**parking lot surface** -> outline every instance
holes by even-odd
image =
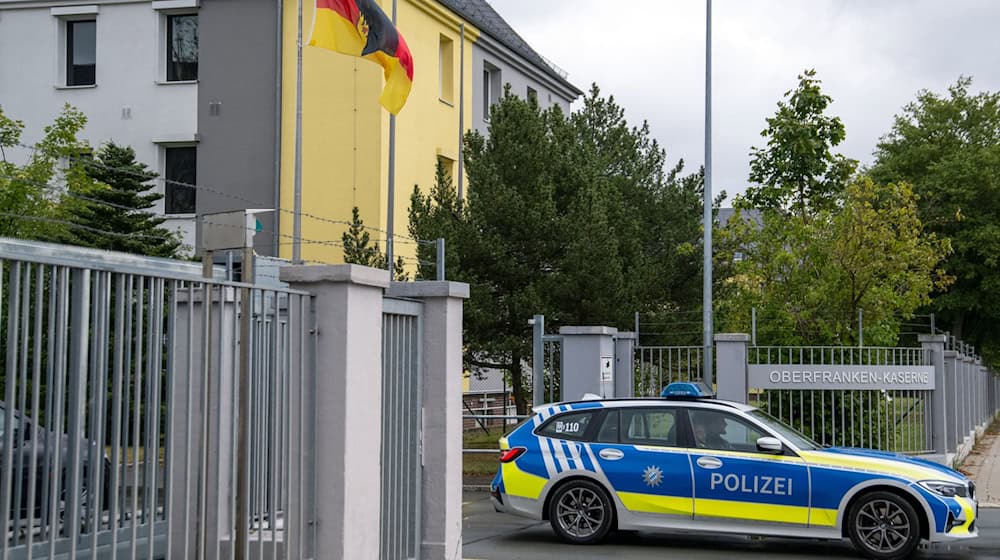
[[[666,556],[695,559],[755,559],[792,560],[816,558],[858,558],[848,541],[837,542],[672,533],[641,533],[612,534],[604,544],[593,546],[566,545],[557,539],[547,522],[540,522],[495,512],[485,492],[465,492],[463,508],[463,555],[466,560],[544,560],[568,558],[575,560],[604,560],[611,558],[634,560],[661,560]],[[915,558],[951,560],[1000,559],[1000,509],[983,508],[980,512],[980,537],[962,545],[936,546],[930,549],[921,549]]]

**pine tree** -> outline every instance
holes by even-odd
[[[342,238],[345,263],[362,265],[372,267],[379,267],[385,261],[379,249],[377,241],[371,246],[370,234],[366,231],[363,221],[360,217],[359,209],[356,205],[352,210],[352,219],[348,231],[342,234]]]
[[[152,182],[157,176],[145,164],[136,161],[134,149],[111,142],[103,146],[91,161],[82,161],[82,170],[92,181],[73,181],[69,183],[70,196],[65,203],[74,205],[70,221],[83,227],[74,230],[75,244],[96,248],[151,256],[172,258],[179,256],[183,249],[179,234],[162,227],[166,219],[149,211],[164,195],[153,191],[155,186]],[[123,235],[106,235],[98,231],[112,232]]]
[[[352,219],[347,232],[342,233],[342,239],[345,263],[362,265],[382,269],[387,268],[387,259],[380,249],[378,242],[371,243],[370,235],[367,231],[363,221],[360,217],[359,209],[356,205],[352,210]],[[397,281],[406,281],[409,276],[405,273],[403,257],[398,257],[393,267],[393,278]]]

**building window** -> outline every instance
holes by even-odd
[[[96,20],[72,20],[66,22],[66,86],[72,86],[96,85]]]
[[[166,78],[167,82],[180,81],[192,81],[198,79],[198,16],[194,14],[166,15],[166,34],[166,61],[167,73]]]
[[[439,83],[439,96],[440,100],[453,105],[454,97],[454,43],[450,38],[440,35],[439,52],[439,66],[440,70]]]
[[[538,98],[537,91],[531,87],[527,85],[526,95],[526,99],[530,101],[532,100],[536,103],[538,103]]]
[[[501,90],[501,70],[487,62],[484,62],[483,85],[483,117],[484,121],[489,121],[491,107],[500,100]]]
[[[164,169],[165,187],[165,214],[194,214],[196,210],[196,190],[188,185],[196,184],[196,149],[193,145],[183,147],[165,147],[165,165]]]
[[[444,171],[446,181],[449,183],[453,182],[455,171],[455,160],[447,157],[439,155],[437,158],[438,164]]]

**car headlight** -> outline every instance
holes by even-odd
[[[967,497],[968,493],[968,488],[965,484],[946,481],[928,480],[917,483],[921,486],[931,492],[943,497]]]

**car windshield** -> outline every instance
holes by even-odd
[[[798,448],[800,449],[811,450],[821,449],[822,446],[808,437],[762,410],[756,409],[749,412],[750,416],[760,422],[773,431],[779,434]]]

